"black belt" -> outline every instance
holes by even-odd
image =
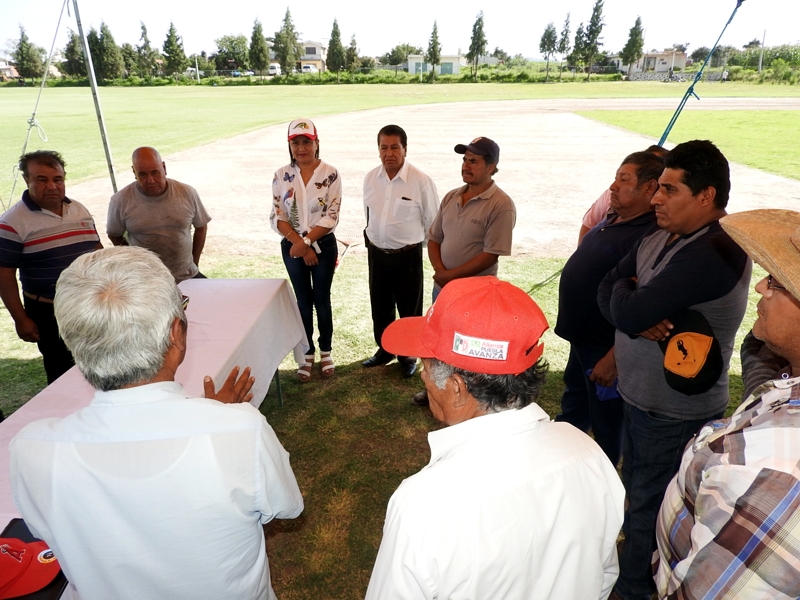
[[[385,254],[397,254],[409,251],[418,248],[422,242],[414,244],[410,244],[398,249],[387,249],[381,248],[373,244],[366,235],[366,232],[364,236],[367,244],[371,247]]]
[[[36,301],[49,304],[53,304],[54,300],[50,298],[44,297],[40,295],[36,295],[23,290],[23,295],[28,298]]]

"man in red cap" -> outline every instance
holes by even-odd
[[[366,596],[367,600],[442,598],[607,598],[618,575],[616,540],[622,521],[624,492],[616,471],[595,442],[571,425],[553,422],[535,402],[548,369],[540,337],[549,326],[540,308],[522,290],[493,276],[457,279],[448,284],[425,317],[402,318],[388,326],[381,343],[390,353],[423,358],[423,377],[434,416],[449,427],[429,433],[432,459],[424,469],[403,482],[389,501],[383,538]]]

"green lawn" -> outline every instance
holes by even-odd
[[[337,85],[315,86],[190,86],[129,88],[109,87],[99,89],[113,154],[117,164],[127,164],[127,150],[142,144],[156,145],[164,154],[186,149],[274,124],[289,121],[300,113],[310,117],[389,106],[463,101],[577,98],[629,98],[660,97],[674,98],[677,105],[686,87],[655,82],[633,82],[573,83],[559,84]],[[107,171],[89,88],[49,88],[44,90],[36,116],[50,141],[44,144],[33,131],[28,149],[53,148],[64,152],[71,182],[104,175]],[[2,140],[0,147],[0,198],[7,202],[11,189],[11,169],[18,158],[28,130],[27,121],[33,110],[38,90],[31,88],[0,88],[0,104],[3,110]],[[731,83],[724,86],[708,82],[697,87],[698,94],[705,97],[724,96],[749,97],[800,96],[800,86],[752,85]]]
[[[800,137],[800,111],[766,110],[721,111],[701,110],[688,110],[681,114],[669,137],[669,142],[678,143],[693,139],[709,139],[719,146],[729,160],[787,177],[800,179],[800,153],[797,142]],[[674,111],[616,111],[601,110],[578,112],[583,116],[608,124],[645,134],[656,139],[660,138]]]

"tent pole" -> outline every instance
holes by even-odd
[[[89,50],[87,39],[82,26],[77,0],[73,0],[74,10],[82,46],[93,98],[98,122],[99,126],[112,186],[114,193],[118,192],[117,188],[111,152],[108,141],[108,137],[98,95],[96,79],[91,54]]]

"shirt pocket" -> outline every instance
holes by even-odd
[[[420,214],[419,205],[418,201],[395,197],[393,200],[392,216],[398,221],[405,222],[413,219]]]

